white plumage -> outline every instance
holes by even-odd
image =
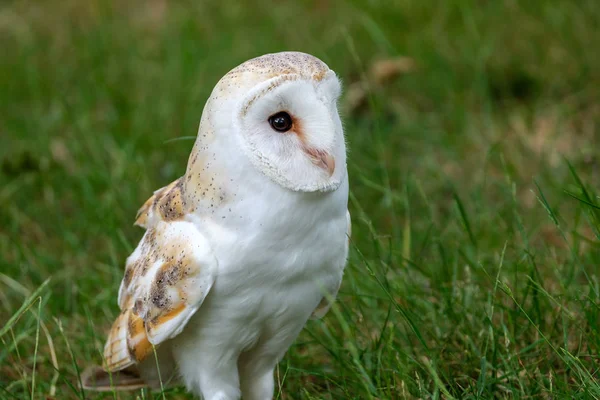
[[[347,255],[350,220],[347,210],[348,184],[344,135],[336,106],[341,86],[333,71],[315,57],[303,53],[283,52],[249,60],[225,75],[216,86],[204,109],[197,138],[184,176],[154,194],[140,210],[136,223],[148,230],[129,259],[119,294],[120,315],[114,323],[105,348],[104,370],[124,378],[123,388],[137,388],[141,383],[131,379],[138,372],[145,384],[155,387],[179,380],[191,391],[208,400],[229,399],[272,399],[274,386],[273,371],[311,315],[323,316],[329,307],[327,299],[335,296],[341,282]],[[85,386],[99,390],[110,390],[99,371],[87,375]],[[159,367],[157,371],[153,348],[158,356]]]

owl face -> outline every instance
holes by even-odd
[[[337,101],[341,91],[340,83],[334,73],[324,63],[312,56],[301,53],[276,53],[251,60],[239,66],[223,78],[216,89],[226,97],[220,104],[226,113],[232,112],[233,130],[239,144],[254,167],[280,186],[295,191],[310,192],[335,190],[345,178],[346,172],[345,144],[342,126],[337,108]]]

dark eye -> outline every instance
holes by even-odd
[[[288,113],[284,112],[280,112],[271,116],[268,120],[272,128],[277,131],[282,132],[286,132],[292,128],[292,118]]]

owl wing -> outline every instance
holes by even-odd
[[[347,260],[349,246],[351,235],[351,219],[349,211],[347,211],[347,228],[346,233],[347,237],[346,244],[344,260],[341,266],[339,279],[335,283],[335,285],[329,288],[325,288],[329,291],[330,296],[324,296],[316,308],[311,315],[311,319],[318,319],[323,317],[329,310],[331,306],[333,301],[337,295],[340,286],[342,281],[343,270],[344,270]]]
[[[154,193],[142,206],[138,211],[136,217],[135,225],[145,228],[155,225],[159,220],[169,221],[181,219],[185,213],[184,208],[183,190],[184,178],[179,178],[168,185],[157,190]]]
[[[180,209],[181,197],[177,193],[177,180],[174,183],[158,191],[154,195],[143,207],[144,225],[147,230],[137,247],[127,260],[125,272],[119,292],[119,305],[122,311],[112,326],[104,351],[104,369],[111,372],[121,370],[146,358],[152,351],[152,347],[178,335],[192,316],[199,308],[212,286],[216,274],[217,262],[206,239],[193,223],[174,217]]]

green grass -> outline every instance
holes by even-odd
[[[381,87],[371,82],[367,106],[343,112],[349,147],[353,233],[350,261],[336,306],[323,321],[310,322],[277,370],[276,394],[281,399],[515,398],[600,398],[599,370],[600,332],[600,56],[600,7],[596,0],[552,1],[322,1],[283,4],[225,1],[218,7],[190,1],[176,5],[157,0],[143,2],[63,1],[29,2],[16,0],[0,3],[0,221],[0,398],[117,398],[113,394],[96,395],[78,390],[78,375],[88,364],[99,363],[105,334],[117,312],[116,296],[125,260],[143,233],[132,225],[136,210],[154,190],[183,174],[205,100],[221,75],[245,60],[264,53],[291,49],[313,53],[339,73],[347,87],[367,77],[374,60],[399,56],[411,57],[417,67]],[[162,398],[155,393],[138,392],[118,398]],[[187,398],[183,389],[168,390],[167,398]]]

